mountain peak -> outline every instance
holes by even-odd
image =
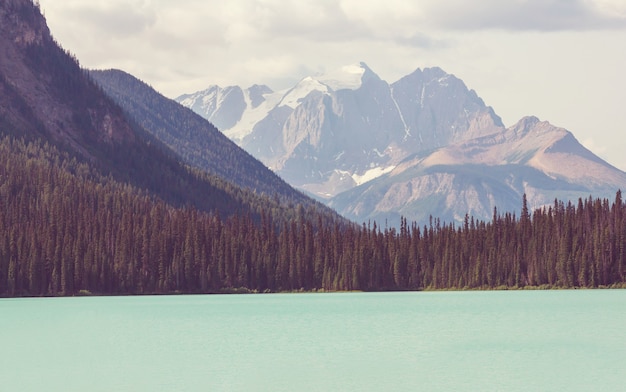
[[[273,93],[272,89],[265,85],[254,84],[246,90],[249,96],[252,108],[258,107],[261,103],[265,101],[264,95]]]
[[[439,67],[428,67],[423,69],[418,67],[414,71],[407,75],[401,78],[402,79],[422,80],[426,81],[437,80],[448,77],[452,76]]]
[[[327,85],[309,76],[304,78],[299,81],[297,85],[292,88],[285,94],[280,103],[281,106],[287,106],[295,109],[305,97],[309,94],[314,91],[319,91],[323,93],[327,93]]]
[[[509,129],[516,135],[524,135],[532,130],[539,131],[544,131],[553,130],[557,128],[546,121],[542,121],[535,116],[526,116],[521,119],[514,125]]]
[[[541,121],[538,117],[534,116],[526,116],[519,120],[515,126],[516,127],[531,127],[535,125]]]
[[[380,78],[363,62],[356,64],[347,65],[317,76],[308,76],[300,80],[297,85],[287,91],[280,104],[294,108],[299,105],[300,100],[307,96],[311,91],[317,91],[328,94],[330,90],[334,91],[343,90],[358,90],[366,81]]]

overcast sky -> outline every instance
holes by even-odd
[[[505,125],[510,126],[526,115],[533,115],[569,130],[588,148],[622,170],[626,170],[626,0],[297,0],[39,0],[53,34],[63,47],[75,54],[83,67],[100,69],[115,68],[124,70],[147,82],[169,98],[207,88],[210,84],[247,86],[267,83],[274,91],[289,87],[303,77],[363,61],[383,79],[391,83],[418,68],[438,66],[460,78],[503,118]]]

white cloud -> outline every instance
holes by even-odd
[[[626,18],[626,0],[587,0],[587,2],[599,12],[609,17],[614,18]]]
[[[60,4],[58,8],[53,8],[55,15],[62,15],[68,29],[72,26],[76,27],[89,24],[90,28],[88,31],[96,31],[99,33],[105,33],[111,36],[122,37],[132,36],[140,33],[151,26],[155,23],[155,14],[145,1],[138,0],[132,1],[117,1],[119,0],[86,2],[77,0],[65,1]],[[79,30],[75,33],[86,32]]]
[[[623,3],[617,0],[512,0],[508,1],[496,0],[469,1],[457,0],[449,0],[444,2],[431,2],[427,10],[428,18],[434,26],[446,29],[473,30],[492,29],[520,31],[561,31],[622,29],[626,28]]]

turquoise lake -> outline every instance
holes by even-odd
[[[83,391],[380,391],[578,391],[623,390],[626,386],[626,290],[576,290],[568,291],[521,291],[289,294],[115,297],[0,299],[0,392],[29,391]]]

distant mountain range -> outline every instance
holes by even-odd
[[[617,190],[626,186],[626,174],[600,159],[580,144],[570,132],[533,117],[524,118],[507,129],[494,111],[459,79],[438,68],[419,69],[391,84],[381,80],[364,62],[324,75],[304,78],[290,89],[274,93],[268,86],[255,85],[249,88],[212,86],[196,93],[180,96],[176,100],[212,122],[226,135],[264,163],[291,184],[319,198],[345,216],[356,221],[386,220],[395,225],[401,216],[424,224],[432,216],[449,222],[462,220],[467,213],[479,219],[490,219],[495,208],[504,211],[518,211],[524,193],[531,207],[536,208],[553,203],[554,199],[573,200],[590,196],[612,198]]]

